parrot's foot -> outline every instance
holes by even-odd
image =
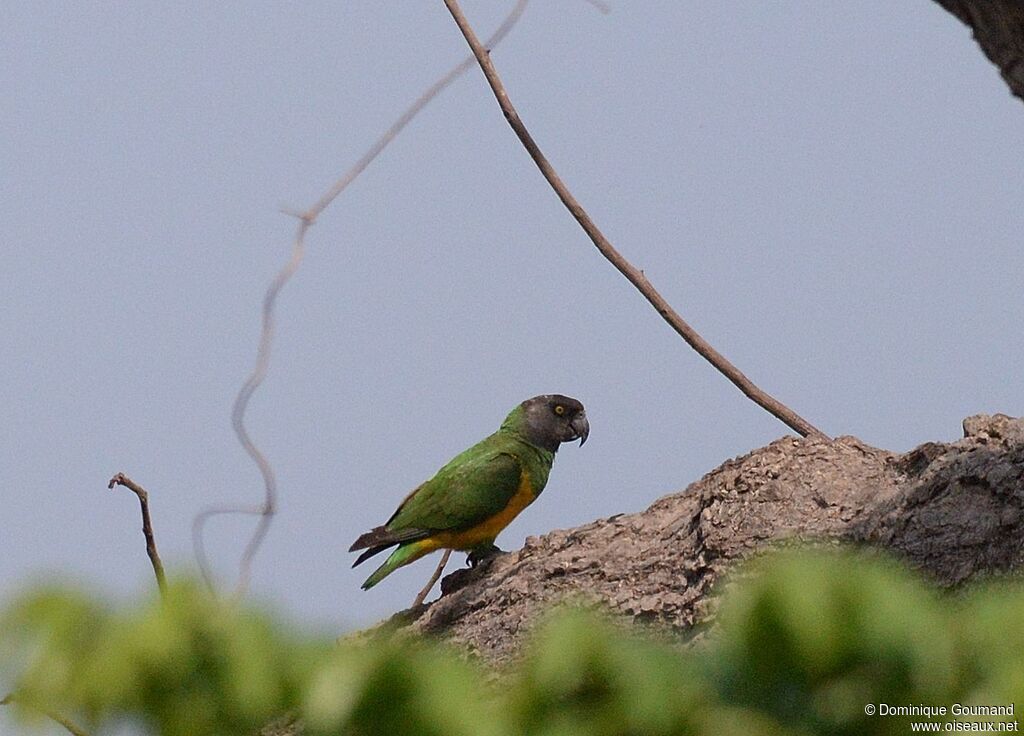
[[[503,552],[500,548],[493,544],[475,548],[467,554],[467,565],[473,569],[482,562],[490,558]]]

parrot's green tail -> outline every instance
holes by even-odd
[[[363,590],[368,590],[378,583],[395,570],[420,558],[432,550],[424,543],[428,540],[420,540],[399,545],[382,565],[375,570],[364,582],[361,586]]]

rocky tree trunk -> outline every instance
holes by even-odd
[[[512,659],[544,609],[566,597],[593,600],[628,619],[655,623],[682,636],[713,613],[712,587],[735,563],[780,540],[853,542],[888,550],[948,587],[984,574],[1015,569],[1024,557],[1024,420],[982,415],[964,420],[965,439],[949,444],[928,443],[902,455],[871,447],[850,436],[831,440],[786,437],[724,464],[679,493],[664,497],[641,513],[621,514],[571,529],[528,538],[522,550],[503,554],[473,569],[461,569],[444,578],[441,598],[417,611],[413,629],[442,636],[497,664]]]

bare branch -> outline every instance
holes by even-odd
[[[258,505],[226,505],[210,507],[200,512],[193,521],[193,545],[203,578],[212,591],[215,585],[203,542],[203,532],[206,521],[212,516],[231,513],[259,515],[260,519],[241,557],[235,595],[240,596],[247,590],[251,575],[252,561],[268,531],[277,503],[276,479],[270,463],[252,440],[244,423],[245,414],[250,398],[266,376],[274,330],[274,312],[278,294],[301,264],[305,248],[305,235],[320,215],[334,200],[381,152],[423,108],[455,79],[473,65],[473,56],[468,56],[423,93],[341,178],[309,209],[296,215],[300,221],[294,241],[291,256],[266,291],[262,307],[262,327],[255,367],[239,391],[232,410],[232,425],[240,443],[259,468],[264,482],[264,501]],[[491,46],[498,44],[509,32],[522,15],[528,0],[518,0],[510,13],[488,41]]]
[[[552,188],[604,257],[635,286],[669,325],[692,347],[744,393],[749,398],[803,436],[811,435],[825,437],[823,433],[783,404],[756,386],[730,362],[701,337],[671,306],[647,279],[643,272],[632,265],[615,249],[568,189],[532,138],[512,104],[485,47],[481,44],[455,0],[443,0],[472,50],[506,119]]]
[[[974,38],[990,61],[998,67],[1003,78],[1014,95],[1024,101],[1024,5],[1018,0],[936,0],[936,2],[972,29]]]
[[[424,107],[459,76],[467,71],[474,64],[474,57],[470,55],[439,79],[418,98],[370,148],[343,177],[338,180],[304,216],[313,220],[354,180]],[[493,48],[506,36],[520,18],[526,7],[528,0],[518,0],[509,14],[488,40],[488,47]]]
[[[412,605],[413,610],[417,608],[422,604],[429,593],[440,577],[450,557],[451,553],[451,549],[446,549],[441,559],[428,582],[418,594]]]
[[[152,527],[148,501],[148,494],[144,488],[134,482],[123,473],[118,472],[108,483],[108,489],[113,489],[116,484],[127,488],[137,496],[140,502],[142,518],[142,530],[145,538],[147,553],[151,562],[158,587],[162,595],[166,593],[166,580],[163,565],[157,550],[155,539]]]
[[[261,504],[251,505],[225,504],[217,506],[209,506],[198,513],[193,520],[192,531],[194,553],[198,562],[201,574],[206,584],[211,592],[216,592],[216,586],[212,574],[212,570],[206,553],[203,532],[206,523],[210,518],[220,515],[235,514],[262,515],[265,507]]]
[[[69,720],[59,714],[43,708],[27,704],[14,693],[11,693],[0,699],[0,706],[11,704],[17,701],[21,704],[34,709],[46,716],[61,726],[74,736],[89,736],[88,733]]]

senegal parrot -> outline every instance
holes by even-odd
[[[398,545],[385,562],[372,573],[361,586],[366,591],[397,569],[439,548],[468,551],[471,564],[496,551],[494,539],[525,507],[535,500],[544,488],[557,451],[561,443],[579,439],[581,447],[589,435],[589,425],[583,405],[577,400],[556,393],[528,398],[512,410],[497,431],[452,459],[431,478],[410,493],[386,523],[360,536],[348,551],[364,550],[352,567],[393,546]]]

